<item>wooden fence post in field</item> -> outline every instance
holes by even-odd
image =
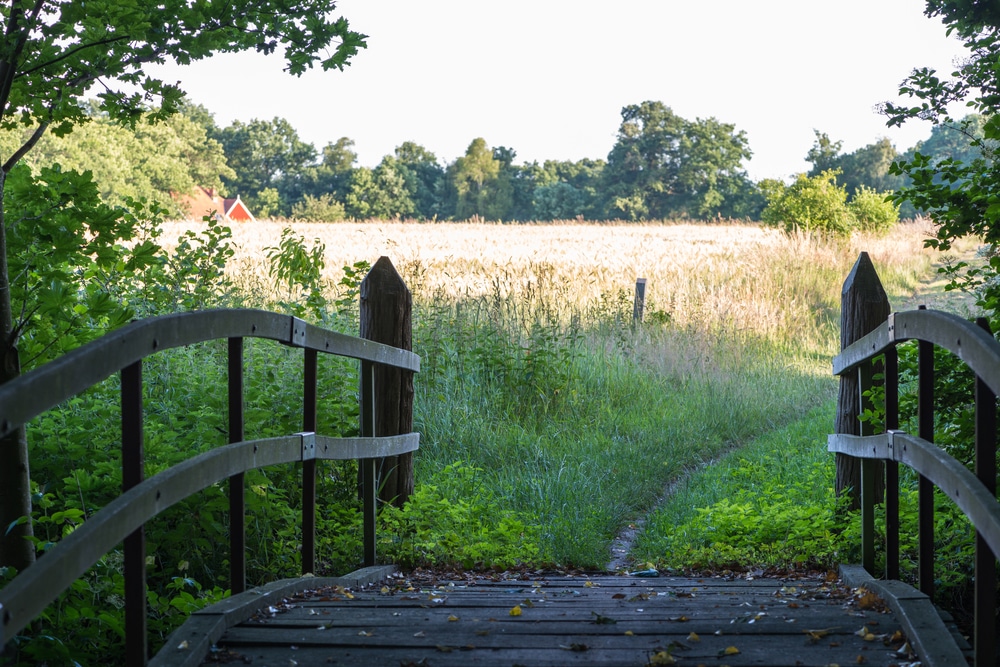
[[[862,252],[844,283],[842,291],[841,334],[841,350],[845,348],[866,335],[883,323],[890,313],[889,301],[874,267],[867,253]],[[860,380],[858,372],[849,372],[841,377],[835,427],[835,433],[861,435],[860,411]],[[839,453],[836,456],[836,480],[835,485],[837,497],[850,488],[852,509],[860,508],[861,492],[861,460]],[[881,498],[884,493],[884,476],[877,473],[873,491],[876,498]]]
[[[637,326],[642,323],[643,319],[645,302],[645,295],[647,278],[638,278],[636,282],[633,316],[633,325]]]
[[[389,259],[384,256],[379,258],[360,285],[360,334],[362,338],[412,351],[411,293]],[[412,432],[413,388],[413,372],[378,365],[374,372],[375,432],[362,435],[387,436]],[[376,463],[377,482],[380,500],[402,506],[412,493],[414,484],[412,452],[398,456],[381,459]],[[365,409],[364,403],[371,398],[362,392],[362,415]]]

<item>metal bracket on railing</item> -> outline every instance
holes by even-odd
[[[889,340],[896,341],[895,332],[895,326],[894,319],[895,313],[890,313],[887,318],[887,326],[888,336]]]
[[[889,458],[894,461],[899,461],[902,459],[903,451],[906,445],[901,442],[901,446],[897,449],[895,445],[895,435],[906,435],[905,431],[893,429],[890,429],[886,431]]]
[[[291,319],[290,344],[297,347],[304,347],[306,340],[306,329],[307,327],[305,321],[293,316]]]
[[[316,434],[313,432],[305,432],[297,434],[301,437],[301,461],[312,460],[316,458]]]

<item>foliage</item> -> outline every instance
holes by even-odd
[[[288,227],[282,231],[279,246],[265,249],[270,264],[269,276],[285,289],[285,298],[276,305],[300,317],[308,314],[317,319],[321,319],[329,303],[326,293],[326,286],[322,277],[325,245],[316,238],[311,248],[307,248],[305,240]]]
[[[292,220],[308,222],[330,222],[342,220],[346,217],[346,210],[343,204],[336,200],[331,192],[317,197],[306,193],[301,200],[293,205],[291,211]]]
[[[65,172],[58,168],[43,168],[36,177],[23,165],[12,170],[6,180],[3,203],[6,215],[9,271],[12,277],[10,298],[18,314],[13,330],[21,339],[22,364],[27,370],[130,320],[135,312],[128,305],[126,294],[138,290],[144,274],[154,268],[159,247],[152,238],[160,209],[129,200],[124,207],[114,207],[102,202],[90,173]]]
[[[839,172],[837,182],[844,187],[847,192],[854,193],[863,188],[878,191],[894,191],[903,186],[904,179],[898,175],[891,173],[891,164],[900,156],[887,137],[847,154],[839,154],[843,142],[830,140],[828,135],[817,130],[815,143],[807,155],[807,160],[814,165],[807,175],[813,177],[818,176],[827,171]]]
[[[848,209],[857,227],[864,231],[886,234],[899,219],[899,206],[892,201],[887,194],[877,192],[873,189],[862,185],[855,191],[851,200],[848,204]]]
[[[191,192],[197,186],[220,188],[222,177],[232,177],[236,175],[227,165],[221,144],[206,135],[205,129],[183,114],[176,114],[161,122],[150,123],[148,114],[132,128],[125,128],[111,121],[106,115],[94,110],[90,120],[64,136],[46,134],[24,160],[35,169],[59,164],[63,170],[90,171],[104,201],[113,205],[124,205],[128,199],[144,199],[175,215],[180,213],[174,194]],[[23,132],[8,130],[2,143],[9,153],[21,145],[24,139]]]
[[[457,195],[455,214],[459,219],[467,219],[476,216],[491,220],[501,219],[509,205],[509,192],[504,191],[500,179],[501,162],[496,159],[483,138],[476,138],[470,144],[464,155],[456,160],[448,170],[448,175]]]
[[[660,102],[649,101],[624,107],[617,139],[604,170],[609,212],[612,216],[635,220],[690,216],[697,217],[713,216],[722,208],[733,183],[745,178],[742,163],[751,156],[745,133],[736,131],[733,125],[722,123],[714,118],[686,121]]]
[[[498,509],[499,504],[489,486],[484,484],[483,471],[458,462],[445,466],[437,477],[441,486],[426,483],[420,484],[402,509],[391,506],[384,507],[381,517],[385,532],[379,548],[396,563],[406,567],[433,565],[459,565],[466,568],[498,567],[507,568],[536,560],[539,555],[540,528],[533,517],[521,517],[510,510]]]
[[[236,121],[219,133],[219,140],[224,148],[228,163],[232,170],[232,175],[224,179],[227,191],[237,194],[260,206],[261,193],[271,189],[278,190],[283,182],[299,178],[308,165],[312,163],[316,156],[315,148],[299,138],[297,133],[287,120],[276,117],[269,121],[254,119],[247,123]],[[275,214],[286,214],[284,203],[259,215],[266,217]]]
[[[841,235],[847,235],[854,225],[853,217],[846,204],[847,196],[845,188],[836,186],[837,172],[827,171],[812,177],[800,173],[792,185],[786,186],[777,180],[761,184],[768,202],[761,216],[764,223],[783,227],[786,232],[802,231]]]
[[[349,189],[345,199],[347,214],[356,219],[396,219],[410,215],[414,210],[414,204],[411,198],[405,175],[397,165],[396,159],[387,155],[375,169],[359,168],[352,172]]]
[[[888,102],[884,108],[890,126],[897,126],[914,119],[928,120],[937,126],[959,130],[949,135],[964,151],[952,157],[936,158],[918,148],[912,155],[893,164],[894,173],[908,177],[912,183],[896,194],[897,201],[908,201],[931,217],[937,227],[935,236],[926,243],[931,247],[947,251],[956,240],[966,236],[978,237],[993,250],[1000,241],[1000,170],[996,157],[996,149],[1000,136],[1000,51],[1000,9],[989,3],[972,4],[959,0],[927,0],[925,14],[942,19],[950,33],[956,34],[969,50],[969,57],[957,66],[951,78],[942,78],[931,68],[916,68],[900,87],[900,95],[910,100],[910,104]],[[1000,272],[1000,261],[991,259],[974,274],[968,271],[963,276],[979,286],[979,305],[996,317],[1000,303],[1000,282],[993,280]],[[970,268],[963,264],[946,271],[955,289],[963,282],[962,270]],[[951,109],[959,103],[979,116],[966,116],[960,123],[951,117]]]

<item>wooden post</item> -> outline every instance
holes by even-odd
[[[885,321],[890,313],[889,301],[867,252],[862,252],[844,283],[842,291],[841,336],[841,349],[844,349],[872,331]],[[841,376],[835,427],[835,433],[860,435],[859,408],[859,394],[860,390],[858,373],[852,372]],[[852,509],[859,509],[861,505],[861,465],[859,459],[838,453],[836,457],[836,478],[835,487],[838,498],[844,492],[850,492]],[[883,476],[878,474],[874,491],[875,497],[881,498],[884,491]]]
[[[645,300],[646,278],[638,278],[636,282],[633,315],[633,326],[637,326],[641,324],[643,320]]]
[[[412,351],[412,326],[411,321],[412,299],[410,292],[388,258],[383,256],[376,262],[360,285],[360,334],[362,338]],[[363,414],[365,401],[374,400],[375,437],[409,433],[412,429],[413,389],[413,373],[376,364],[374,371],[374,399],[363,391],[361,396]],[[377,464],[377,480],[380,500],[402,506],[412,493],[414,484],[412,454],[408,453],[379,460]]]

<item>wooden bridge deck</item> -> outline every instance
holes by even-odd
[[[201,664],[306,665],[418,665],[436,667],[455,665],[714,665],[826,666],[831,665],[903,665],[915,660],[899,621],[881,600],[838,581],[821,579],[627,577],[623,576],[535,576],[520,579],[410,580],[397,575],[367,586],[345,587],[316,579],[317,586],[293,595],[263,597],[216,641]],[[185,637],[196,638],[201,630],[175,635],[158,659],[163,664],[198,664]]]

